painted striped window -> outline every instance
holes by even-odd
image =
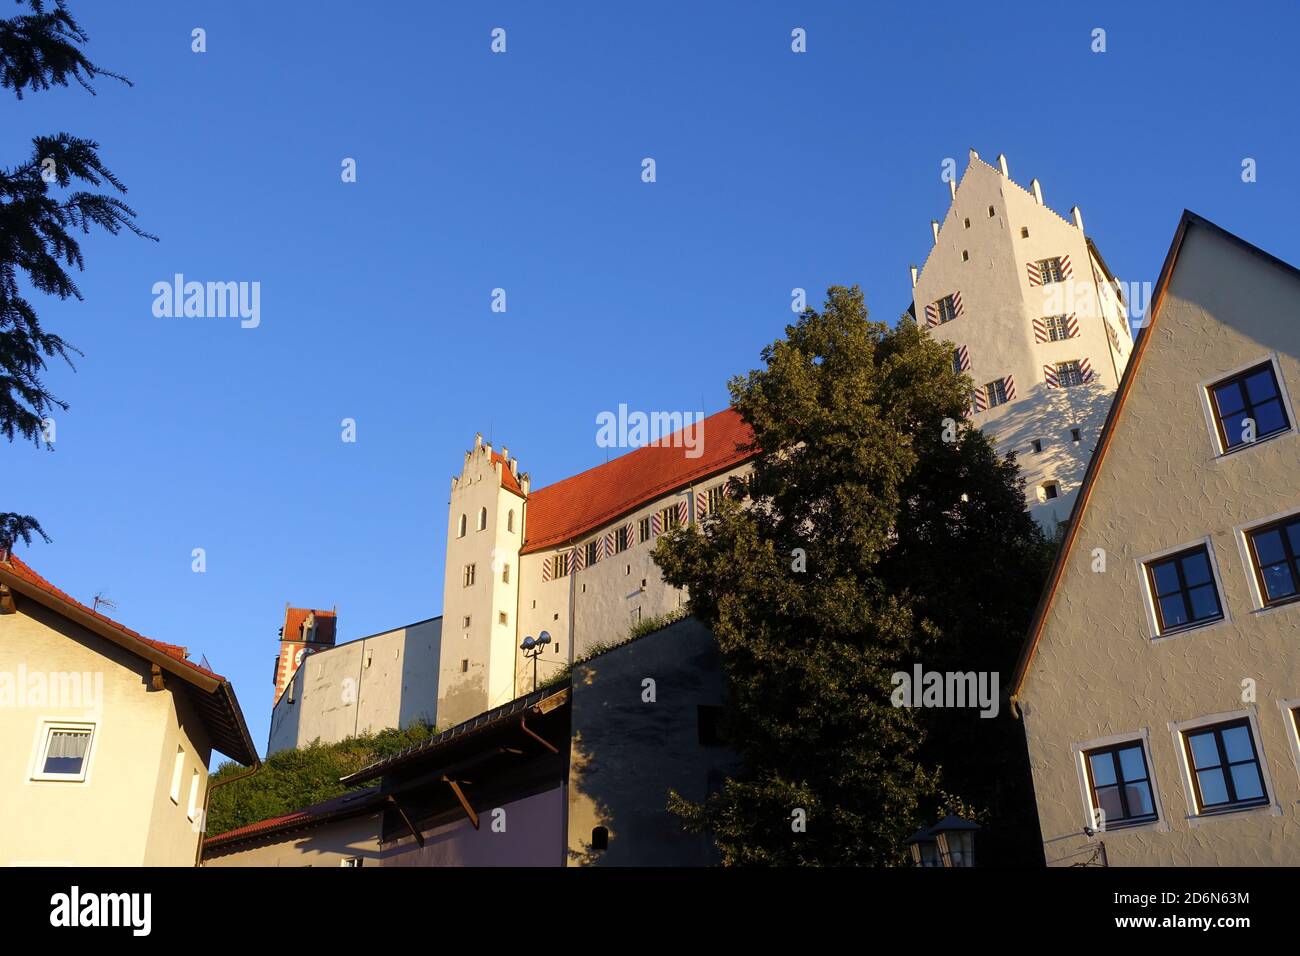
[[[952,367],[954,374],[959,374],[963,371],[962,367],[961,354],[960,349],[954,349],[952,355]]]
[[[939,324],[942,324],[956,319],[956,307],[955,300],[953,295],[948,295],[938,300],[935,304]]]
[[[1044,260],[1040,260],[1037,265],[1042,284],[1054,283],[1063,281],[1063,275],[1061,259],[1058,256]]]
[[[1058,381],[1060,387],[1070,387],[1083,384],[1083,375],[1079,361],[1072,360],[1064,362],[1057,363],[1055,367]]]
[[[641,544],[651,539],[651,521],[650,517],[640,518],[638,524],[638,539]]]
[[[552,556],[552,578],[558,578],[567,576],[568,572],[568,553],[566,552]]]
[[[679,526],[679,517],[678,510],[675,504],[665,508],[660,512],[661,518],[661,526],[664,533]]]
[[[1062,315],[1044,317],[1044,322],[1049,342],[1061,341],[1070,338],[1069,329],[1067,323],[1067,316]]]
[[[1006,403],[1008,399],[1006,387],[1004,379],[999,379],[989,383],[985,387],[985,394],[987,398],[987,403],[990,408]]]
[[[616,554],[625,551],[630,545],[629,526],[624,525],[616,530],[614,540],[614,548]]]
[[[598,558],[598,551],[597,542],[594,540],[584,544],[584,551],[585,565],[590,566],[597,562]]]

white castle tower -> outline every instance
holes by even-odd
[[[1066,520],[1133,346],[1122,290],[1084,230],[1081,213],[1074,207],[1069,221],[1046,206],[1036,178],[1027,190],[1010,179],[1005,157],[999,155],[997,168],[984,163],[972,148],[969,164],[959,183],[949,182],[952,202],[943,222],[931,221],[934,245],[921,271],[912,268],[914,316],[932,336],[952,345],[954,367],[969,374],[975,383],[969,411],[975,425],[991,437],[1000,453],[1016,452],[1025,480],[1029,510],[1049,534]]]
[[[523,538],[524,507],[529,485],[528,475],[518,475],[518,464],[504,448],[498,453],[478,435],[473,450],[466,452],[462,474],[452,479],[444,589],[437,717],[439,727],[453,725],[506,702],[515,697],[516,613],[518,605],[519,553]]]

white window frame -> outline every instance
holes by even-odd
[[[1105,836],[1122,833],[1150,830],[1168,832],[1170,827],[1158,786],[1150,742],[1149,728],[1143,727],[1138,731],[1116,734],[1077,743],[1071,748],[1077,773],[1084,816],[1085,826],[1095,828],[1091,793],[1089,782],[1086,752],[1129,743],[1139,743],[1142,747],[1157,816],[1156,820],[1138,824],[1124,825],[1097,831]]]
[[[173,768],[170,790],[170,799],[173,804],[179,805],[180,792],[185,759],[184,749],[182,746],[178,746]]]
[[[1247,580],[1252,605],[1251,613],[1261,615],[1272,614],[1300,608],[1300,600],[1273,606],[1266,606],[1264,594],[1260,586],[1248,536],[1252,531],[1281,520],[1300,516],[1300,505],[1295,505],[1290,508],[1266,517],[1251,520],[1234,527],[1233,534],[1239,550]]]
[[[1188,812],[1187,820],[1192,828],[1220,818],[1233,818],[1248,814],[1264,814],[1278,816],[1282,813],[1272,781],[1258,720],[1257,706],[1245,709],[1193,718],[1169,723],[1181,775]],[[1244,718],[1248,720],[1268,802],[1257,806],[1219,809],[1203,812],[1196,806],[1196,793],[1184,735],[1209,726]]]
[[[97,722],[71,719],[45,718],[39,721],[30,780],[42,782],[88,783],[92,761],[97,744],[98,728]],[[70,731],[74,732],[89,731],[90,738],[80,772],[76,774],[56,773],[47,773],[43,770],[46,761],[52,734],[57,731]]]
[[[1148,635],[1153,645],[1194,634],[1199,634],[1232,624],[1231,610],[1224,591],[1222,576],[1218,565],[1212,535],[1206,536],[1139,557],[1135,561],[1139,584],[1139,593],[1147,624]],[[1222,613],[1220,620],[1195,625],[1167,634],[1160,633],[1159,620],[1147,568],[1147,564],[1199,546],[1205,546]]]
[[[1044,325],[1049,343],[1068,340],[1070,337],[1066,314],[1056,314],[1054,315],[1044,316]],[[1055,335],[1055,330],[1059,327],[1060,336]]]
[[[1294,712],[1300,708],[1300,697],[1277,701],[1282,712],[1287,738],[1298,773],[1300,773],[1300,719]]]
[[[1278,358],[1276,351],[1254,358],[1201,381],[1197,386],[1213,453],[1212,460],[1221,461],[1242,452],[1297,433],[1298,425],[1294,406]],[[1215,385],[1264,363],[1271,363],[1282,401],[1290,423],[1290,428],[1249,443],[1244,443],[1234,448],[1225,450],[1219,434],[1214,403],[1210,390]]]
[[[192,772],[187,807],[187,819],[193,823],[199,811],[198,803],[198,799],[201,782],[199,769],[195,768]]]

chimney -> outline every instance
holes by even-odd
[[[1041,206],[1044,205],[1042,194],[1041,186],[1038,180],[1036,178],[1031,181],[1031,190],[1037,204]]]
[[[940,227],[938,221],[931,219],[931,225],[934,244],[937,243]]]
[[[530,477],[528,473],[523,473],[522,475],[518,475],[518,478],[522,492],[526,497],[530,492]]]
[[[1082,232],[1084,231],[1084,226],[1081,212],[1077,206],[1071,208],[1071,215],[1075,226]]]
[[[913,290],[916,287],[918,279],[918,268],[914,265],[910,266],[911,283]]]
[[[1009,178],[1008,164],[1004,154],[999,154],[997,159],[1000,171],[1003,177]]]

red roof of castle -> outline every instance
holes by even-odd
[[[308,615],[314,614],[316,618],[316,633],[313,643],[335,644],[337,619],[335,611],[301,608],[287,608],[286,613],[286,622],[282,639],[288,641],[301,641],[301,628]]]
[[[588,470],[529,494],[524,554],[559,545],[610,522],[648,502],[751,458],[754,453],[747,448],[754,436],[737,411],[728,408],[705,419],[694,427],[702,429],[702,451],[697,458],[688,457],[677,433]]]
[[[525,497],[521,487],[518,482],[506,458],[500,453],[493,451],[491,457],[494,462],[500,462],[502,466],[502,486],[508,490],[521,497]]]

